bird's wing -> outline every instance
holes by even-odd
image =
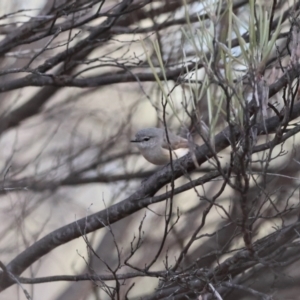
[[[181,148],[189,148],[189,144],[187,139],[183,138],[172,133],[168,132],[168,135],[170,143],[168,143],[168,140],[165,134],[164,135],[162,146],[162,148],[166,149],[170,149],[175,150]]]

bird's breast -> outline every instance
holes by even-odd
[[[166,164],[170,162],[170,154],[169,150],[159,147],[155,148],[149,149],[141,149],[141,153],[145,158],[147,160],[153,164],[158,165],[162,165]],[[172,159],[175,160],[181,157],[187,153],[189,149],[178,149],[173,151],[172,152]]]

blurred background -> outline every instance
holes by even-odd
[[[298,72],[284,86],[277,86],[285,73],[293,68],[298,71],[298,22],[298,1],[147,1],[51,0],[15,1],[0,4],[0,77],[0,165],[1,169],[0,234],[1,262],[5,265],[44,236],[61,227],[118,203],[135,192],[146,178],[162,168],[149,164],[130,142],[138,130],[147,127],[169,127],[173,132],[202,145],[207,142],[217,153],[191,173],[186,172],[175,183],[176,187],[231,165],[238,150],[233,144],[219,152],[213,137],[229,124],[236,124],[242,133],[239,143],[246,141],[247,102],[258,101],[256,117],[262,124],[272,117],[283,118],[298,100]],[[299,149],[295,131],[290,139],[256,152],[250,146],[251,169],[247,174],[250,183],[244,193],[240,192],[245,171],[235,169],[228,175],[233,184],[224,185],[227,177],[220,176],[159,203],[151,205],[87,235],[88,242],[82,237],[60,246],[38,260],[20,275],[19,282],[1,292],[0,299],[87,299],[223,299],[296,299],[299,292],[299,234],[296,228],[290,238],[263,254],[258,251],[268,246],[257,243],[258,255],[232,262],[232,272],[218,273],[218,265],[263,238],[267,238],[292,224],[297,224],[299,204]],[[77,275],[81,274],[100,275],[98,280],[71,281],[57,280],[50,276]],[[273,131],[260,137],[254,133],[254,147],[273,140],[276,136]],[[27,284],[25,279],[35,279],[49,276],[48,282]],[[111,276],[115,274],[126,274],[118,280],[105,280],[105,276]],[[286,123],[282,135],[298,125],[294,120],[293,125]],[[173,188],[168,184],[155,195],[163,194]],[[215,298],[210,282],[223,298]],[[251,231],[251,242],[247,245],[247,230]]]

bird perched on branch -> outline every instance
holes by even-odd
[[[189,150],[189,144],[188,140],[172,133],[168,129],[168,137],[167,137],[165,128],[156,128],[152,127],[143,129],[137,132],[134,140],[131,140],[132,143],[135,143],[139,150],[146,160],[153,164],[158,165],[163,165],[170,162],[170,150],[172,150],[172,159],[177,159],[181,157],[186,154]]]

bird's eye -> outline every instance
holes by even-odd
[[[149,137],[145,137],[144,139],[143,137],[143,141],[149,141],[151,139]]]

